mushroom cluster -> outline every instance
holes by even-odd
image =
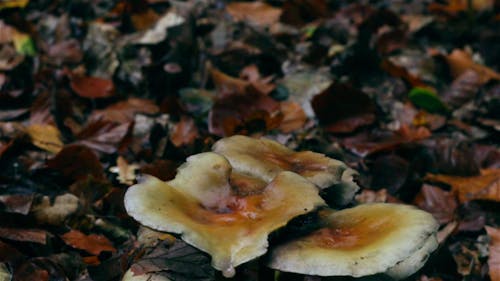
[[[141,224],[156,230],[179,234],[182,240],[211,255],[213,267],[221,271],[226,278],[235,275],[235,267],[267,253],[269,234],[298,216],[312,212],[318,212],[320,227],[302,237],[279,244],[269,252],[269,267],[282,271],[324,276],[361,276],[384,273],[396,279],[405,278],[418,270],[437,246],[436,234],[437,224],[430,214],[406,205],[392,204],[367,204],[337,211],[330,208],[320,196],[320,191],[328,188],[336,190],[338,205],[350,203],[359,188],[352,179],[356,172],[340,161],[310,151],[296,152],[274,141],[266,139],[256,139],[244,136],[235,136],[219,140],[213,147],[213,151],[190,156],[178,170],[176,177],[172,181],[164,182],[151,176],[146,176],[137,184],[129,188],[125,196],[125,206],[128,213]]]

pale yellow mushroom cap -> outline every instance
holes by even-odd
[[[227,158],[235,171],[261,178],[267,182],[271,181],[277,174],[283,171],[292,171],[304,177],[313,183],[319,188],[322,189],[338,184],[338,188],[342,189],[337,192],[341,198],[337,201],[341,204],[346,204],[351,200],[359,188],[353,181],[352,176],[356,174],[356,171],[350,168],[343,162],[327,157],[322,154],[309,151],[296,152],[277,142],[265,138],[257,139],[245,136],[238,135],[221,139],[214,144],[212,148],[214,152],[221,154]]]
[[[435,237],[438,225],[431,214],[407,205],[395,204],[375,203],[362,205],[352,208],[339,211],[327,211],[323,215],[324,227],[304,237],[286,243],[277,247],[271,253],[269,267],[283,271],[312,275],[329,276],[352,276],[357,277],[381,273],[386,273],[396,278],[404,278],[415,272],[422,267],[428,256],[437,246]]]
[[[181,238],[188,243],[212,255],[212,265],[229,277],[233,275],[236,266],[262,255],[266,252],[268,244],[267,238],[269,233],[285,224],[294,217],[311,211],[317,207],[325,204],[318,194],[316,187],[304,178],[292,172],[281,172],[268,184],[244,175],[232,174],[231,167],[226,159],[218,154],[209,152],[195,155],[188,158],[186,163],[179,168],[176,178],[168,182],[164,182],[149,176],[140,183],[130,187],[125,196],[125,206],[128,213],[143,225],[157,230],[181,234]]]

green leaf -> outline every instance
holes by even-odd
[[[13,40],[16,51],[21,55],[32,56],[36,55],[36,51],[32,40],[29,35],[22,33],[17,33],[16,35],[15,33]]]
[[[444,113],[448,112],[449,110],[445,104],[441,100],[434,92],[430,90],[425,88],[415,87],[410,92],[408,96],[411,102],[417,106],[426,110],[431,113],[439,112]]]

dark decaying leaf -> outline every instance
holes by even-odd
[[[455,212],[458,206],[457,200],[453,192],[445,191],[437,187],[426,184],[425,183],[422,187],[420,192],[417,196],[414,203],[420,208],[426,211],[431,213],[437,221],[441,224],[445,224],[452,221],[455,216]]]
[[[348,133],[353,131],[360,127],[372,124],[375,120],[375,105],[368,95],[357,89],[349,85],[341,83],[333,83],[331,86],[321,93],[313,97],[311,103],[317,118],[324,127],[326,131],[334,133]]]
[[[0,262],[12,262],[21,259],[24,255],[18,251],[15,247],[8,244],[2,241],[0,241]]]
[[[410,175],[410,163],[404,159],[396,155],[384,155],[379,157],[374,161],[372,171],[373,179],[371,185],[373,188],[378,189],[385,188],[389,193],[393,195],[398,193],[405,183]]]
[[[161,243],[149,253],[142,257],[138,262],[134,263],[131,267],[132,272],[136,275],[148,273],[158,273],[172,280],[181,281],[188,281],[192,280],[209,281],[214,280],[215,271],[210,265],[210,259],[208,255],[181,241],[178,241],[170,247],[168,240]]]
[[[413,128],[411,127],[402,127],[401,129],[395,132],[376,130],[368,133],[364,132],[354,136],[342,139],[342,144],[354,153],[360,156],[365,157],[376,152],[391,150],[403,144],[409,144],[413,142],[427,138],[431,135],[430,131],[424,127]]]
[[[67,178],[74,181],[81,179],[85,179],[90,176],[97,178],[103,178],[103,168],[96,154],[88,147],[81,145],[68,145],[63,148],[55,157],[47,161],[47,166],[60,172]]]
[[[245,94],[232,94],[217,98],[209,114],[209,131],[213,134],[220,136],[228,136],[236,134],[243,134],[258,130],[270,130],[278,127],[283,117],[280,111],[280,103],[268,96],[255,92],[249,92]]]
[[[87,235],[79,231],[75,230],[71,230],[61,236],[62,240],[68,245],[74,248],[82,250],[94,255],[98,255],[102,252],[106,251],[111,252],[115,252],[116,250],[109,239],[102,235],[93,234]]]
[[[122,142],[129,131],[131,123],[119,123],[103,120],[95,120],[88,123],[86,127],[76,135],[77,143],[85,145],[91,148],[104,153],[112,153],[116,152]]]
[[[324,17],[328,14],[328,7],[326,1],[322,0],[296,0],[292,1],[286,1],[283,7],[283,12],[281,16],[280,21],[291,25],[300,26],[317,19]]]
[[[46,244],[48,235],[45,230],[37,229],[22,229],[14,228],[0,227],[0,236],[1,238],[15,241],[30,242],[42,244]]]
[[[455,79],[447,90],[442,93],[442,98],[446,103],[454,108],[456,108],[475,98],[481,86],[480,77],[478,73],[472,70],[467,70],[461,74]]]
[[[141,173],[154,176],[164,181],[165,181],[173,179],[176,173],[176,170],[178,166],[175,162],[168,160],[158,159],[153,162],[142,166],[141,165],[140,171]]]
[[[475,149],[469,142],[445,138],[433,138],[435,139],[430,139],[423,142],[424,146],[428,149],[430,157],[431,157],[433,166],[431,168],[436,170],[440,173],[467,176],[478,175],[480,167],[478,161],[478,159],[475,154]]]
[[[488,259],[489,273],[491,281],[500,281],[500,229],[492,227],[487,226],[486,229],[487,233],[490,238],[489,249],[489,255]]]
[[[0,195],[0,211],[11,213],[17,213],[21,214],[26,215],[28,214],[31,208],[34,197],[34,194],[14,194],[10,195]]]

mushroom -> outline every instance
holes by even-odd
[[[437,248],[436,232],[439,225],[430,214],[407,205],[397,204],[375,203],[360,205],[356,207],[339,211],[327,210],[322,211],[321,216],[323,227],[305,236],[278,246],[271,252],[269,266],[277,270],[311,275],[330,276],[349,276],[358,277],[380,273],[384,273],[398,279],[404,278],[412,274],[422,267],[431,252]]]
[[[304,177],[316,185],[319,189],[325,189],[329,187],[334,186],[336,198],[334,204],[344,205],[350,202],[359,188],[353,181],[353,176],[358,173],[342,162],[328,157],[322,154],[309,151],[296,152],[277,142],[265,138],[257,139],[245,136],[237,135],[230,137],[221,139],[213,145],[212,150],[226,157],[236,171],[256,177],[260,178],[267,182],[271,181],[277,174],[283,171],[292,171]]]
[[[262,255],[266,252],[268,244],[267,238],[270,232],[284,225],[294,217],[311,211],[317,207],[325,204],[314,185],[299,175],[286,171],[278,173],[274,179],[267,183],[249,176],[231,172],[232,168],[226,158],[213,152],[207,152],[188,157],[186,163],[179,167],[177,175],[173,180],[165,182],[148,175],[139,183],[129,188],[125,196],[125,208],[130,215],[142,224],[156,230],[181,234],[181,238],[188,243],[212,255],[212,266],[222,272],[228,278],[234,275],[236,266]]]

